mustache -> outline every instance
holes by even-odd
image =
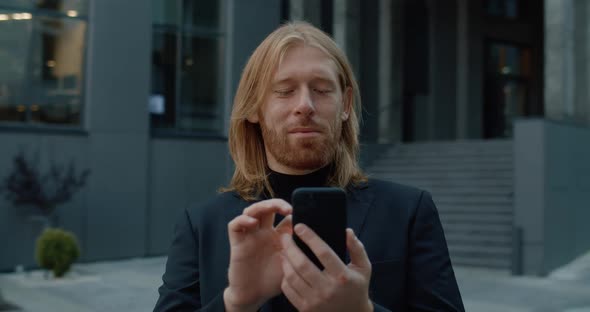
[[[303,117],[296,121],[286,124],[285,128],[287,129],[304,128],[310,128],[320,130],[326,130],[324,125],[322,125],[314,121],[312,118],[308,117]]]

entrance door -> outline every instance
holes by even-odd
[[[484,138],[499,138],[512,137],[512,127],[514,118],[528,115],[530,103],[529,97],[530,91],[530,81],[531,49],[525,46],[518,46],[513,44],[491,41],[486,44],[487,58],[487,67],[484,79]]]
[[[513,120],[519,117],[535,115],[542,115],[543,107],[543,14],[543,1],[535,0],[480,0],[482,5],[483,53],[484,64],[483,73],[483,127],[482,132],[484,138],[508,138],[513,136]]]

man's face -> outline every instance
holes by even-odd
[[[304,174],[323,167],[333,160],[337,144],[340,140],[343,121],[348,119],[350,94],[349,90],[343,91],[338,81],[337,69],[332,59],[319,49],[300,44],[288,49],[275,74],[265,101],[262,106],[257,117],[253,118],[255,122],[259,122],[261,126],[269,167],[276,171],[289,174]]]

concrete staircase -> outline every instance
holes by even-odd
[[[438,209],[447,240],[453,264],[502,269],[510,269],[512,260],[513,190],[513,153],[511,140],[490,140],[483,141],[432,142],[398,145],[383,153],[368,169],[370,176],[376,178],[414,186],[427,190],[431,193]]]

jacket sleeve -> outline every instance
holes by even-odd
[[[212,301],[203,304],[201,301],[200,290],[198,233],[194,231],[186,209],[181,215],[175,226],[174,237],[169,252],[165,272],[162,278],[163,283],[159,290],[159,298],[154,309],[155,312],[174,311],[224,311],[223,293],[218,294]]]
[[[436,207],[429,193],[422,192],[418,205],[410,222],[408,265],[408,310],[413,311],[465,311],[452,266],[443,230]]]

